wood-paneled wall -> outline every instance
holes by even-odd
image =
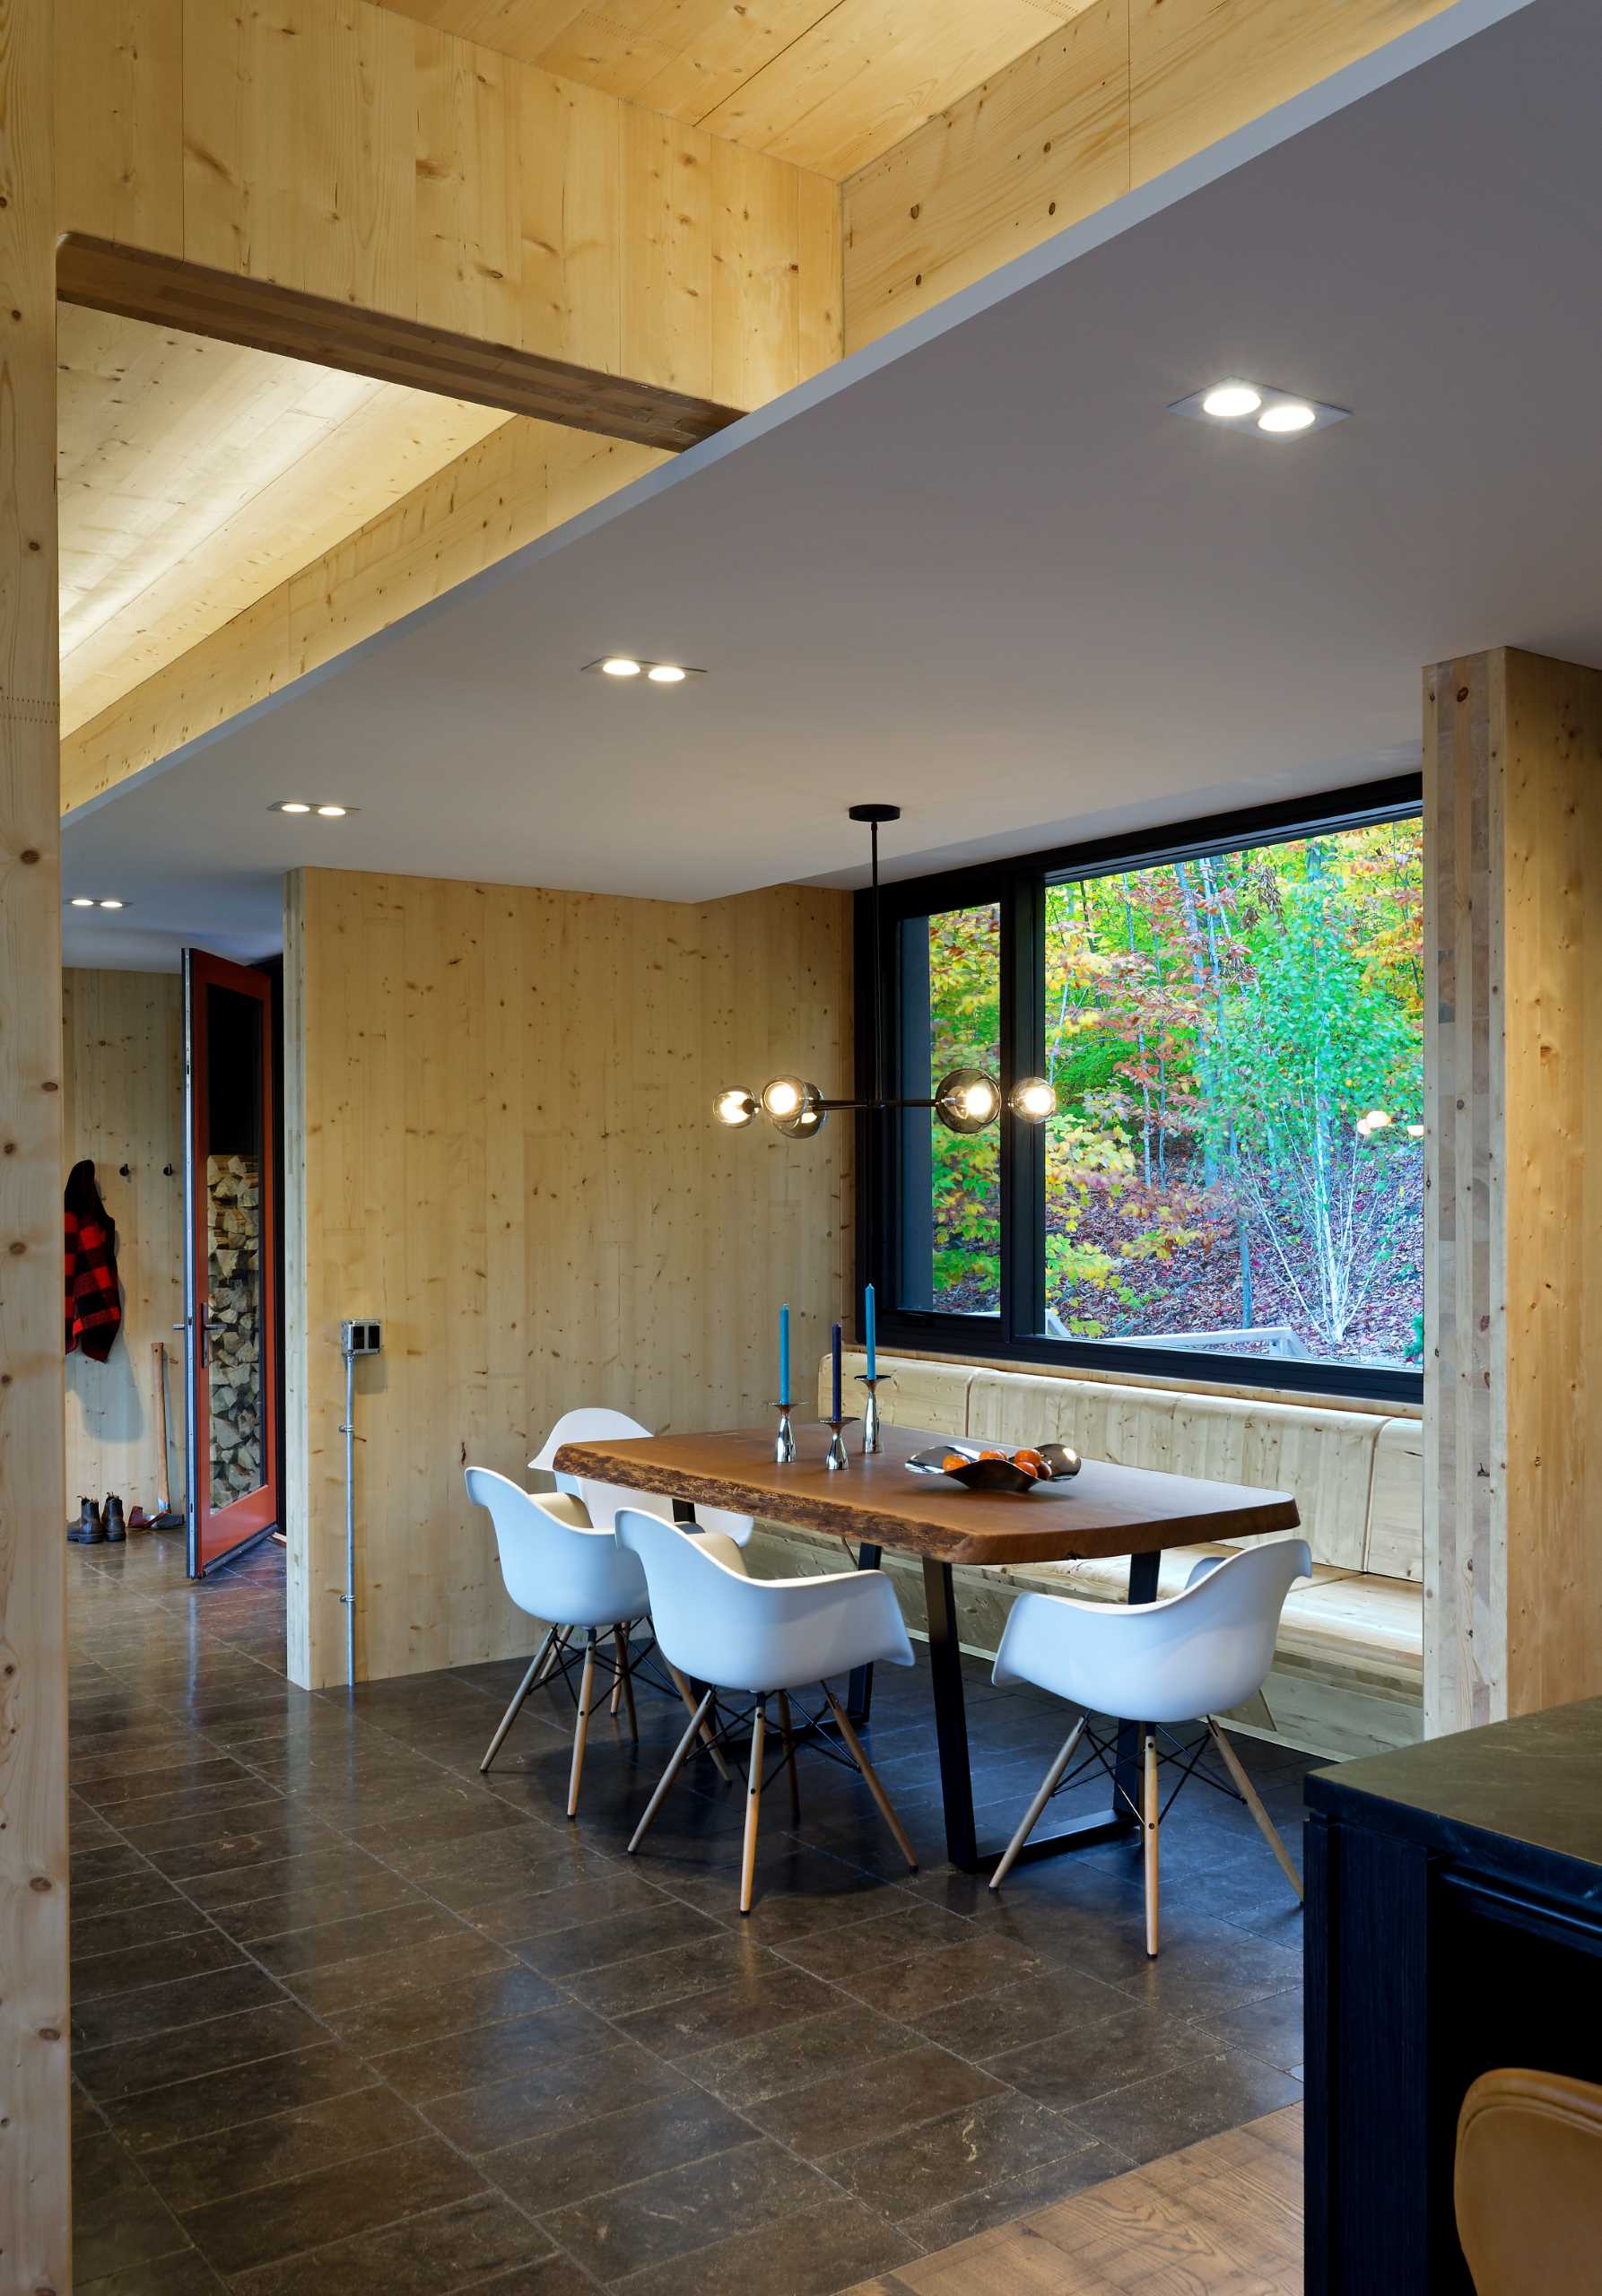
[[[1435,1110],[1427,1161],[1428,1245],[1425,1453],[1426,1723],[1432,1732],[1467,1727],[1602,1692],[1602,673],[1505,649],[1437,665],[1425,681],[1426,1075]]]
[[[559,1412],[587,1401],[622,1406],[653,1426],[732,1423],[763,1410],[773,1391],[778,1304],[793,1304],[797,1361],[811,1361],[847,1302],[850,1132],[837,1124],[813,1144],[786,1142],[765,1126],[730,1135],[710,1114],[717,1089],[793,1067],[826,1083],[849,1075],[849,897],[788,886],[702,906],[312,870],[290,879],[286,917],[286,1040],[290,1651],[296,1677],[316,1685],[343,1679],[342,1317],[382,1316],[386,1352],[358,1370],[358,1672],[373,1678],[518,1652],[530,1630],[504,1597],[487,1518],[466,1504],[461,1469],[475,1462],[518,1476]]]
[[[109,1488],[152,1510],[164,1493],[179,1506],[185,1477],[182,1339],[171,1327],[182,1320],[182,985],[176,975],[68,969],[63,976],[64,1170],[85,1157],[94,1160],[102,1198],[116,1224],[125,1320],[109,1358],[103,1365],[76,1352],[67,1359],[66,1487],[70,1508],[80,1494],[103,1495]],[[171,1439],[165,1473],[161,1474],[161,1422],[152,1349],[158,1340],[168,1348]]]
[[[823,178],[360,0],[257,0],[240,8],[208,0],[59,0],[60,227],[742,407],[758,405],[839,355],[839,194]]]
[[[60,919],[57,581],[55,215],[52,10],[39,0],[0,0],[0,2285],[6,2296],[70,2288],[65,1595],[63,1477]]]
[[[1100,0],[858,171],[844,185],[846,350],[855,350],[1438,13],[1451,0]]]

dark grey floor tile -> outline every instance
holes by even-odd
[[[676,2167],[753,2143],[759,2133],[745,2120],[703,2093],[692,2092],[648,2097],[598,2118],[584,2118],[494,2152],[480,2163],[492,2180],[530,2213],[543,2217],[559,2208],[575,2205]]]
[[[909,2026],[970,2059],[985,2060],[1006,2049],[1064,2032],[1069,2033],[1128,2010],[1128,1996],[1096,1979],[1062,1964],[1047,1964],[1024,1980],[908,2017]]]
[[[371,2071],[350,2051],[321,2039],[311,2047],[227,2068],[107,2101],[105,2114],[125,2147],[135,2155],[190,2141],[278,2113],[313,2107],[372,2084]]]
[[[644,1954],[601,1968],[570,1974],[565,1983],[576,1997],[606,2017],[623,2018],[783,1968],[776,1954],[749,1937],[717,1931],[709,1925],[708,1934],[689,1944]]]
[[[659,2100],[696,2096],[690,2082],[658,2057],[631,2043],[606,2037],[593,2046],[579,2046],[562,2057],[541,2060],[531,2071],[434,2100],[422,2109],[427,2118],[454,2145],[475,2155]]]
[[[904,2221],[900,2229],[924,2251],[936,2254],[995,2227],[1005,2225],[1124,2173],[1133,2163],[1095,2138],[1081,2137],[1065,2126],[1058,2147],[1044,2158],[977,2191],[954,2196]]]
[[[1072,2126],[1099,2138],[1136,2163],[1144,2163],[1301,2100],[1301,2083],[1255,2057],[1221,2053],[1190,2057],[1163,2073],[1112,2092],[1074,2111]]]
[[[564,1982],[581,1973],[677,1946],[694,1946],[704,1941],[724,1937],[720,1926],[689,1905],[660,1896],[656,1902],[631,1912],[617,1912],[602,1920],[570,1927],[525,1946],[522,1957],[544,1975]]]
[[[565,2003],[522,2018],[502,2022],[384,2054],[373,2060],[376,2069],[406,2098],[421,2102],[527,2074],[542,2064],[614,2038],[605,2024],[578,2004]]]
[[[111,1949],[80,1957],[74,1952],[72,1974],[72,1997],[75,2007],[135,1990],[244,1966],[247,1959],[240,1948],[213,1927],[196,1926],[186,1934],[158,1935],[149,1942],[133,1945],[125,1942]],[[204,1923],[204,1916],[195,1915],[196,1925]]]
[[[251,2194],[248,2206],[231,2197],[187,2211],[181,2222],[195,2244],[226,2279],[307,2250],[356,2237],[465,2198],[484,2187],[477,2171],[434,2136],[426,2136],[383,2152],[320,2169]]]
[[[144,1986],[136,1990],[89,1999],[74,2009],[73,2026],[75,2046],[84,2051],[161,2034],[179,2027],[210,2022],[246,2010],[274,2005],[285,1999],[282,1991],[266,1973],[248,1962],[201,1975]]]
[[[328,1838],[318,1846],[267,1857],[257,1860],[237,1860],[208,1874],[186,1875],[182,1886],[184,1893],[210,1912],[256,1904],[289,1895],[310,1894],[315,1902],[320,1890],[360,1881],[383,1871],[371,1858],[351,1845]]]
[[[149,1902],[128,1909],[115,1909],[95,1912],[83,1908],[83,1892],[74,1891],[71,1942],[74,1996],[77,1993],[79,1968],[103,1954],[133,1952],[158,1943],[213,1930],[207,1916],[176,1891],[168,1890]]]
[[[1304,1999],[1299,1987],[1250,2002],[1206,2019],[1203,2030],[1230,2051],[1243,2050],[1285,2072],[1298,2071],[1305,2060]]]
[[[559,2004],[562,1997],[557,1988],[535,1972],[515,1962],[450,1983],[400,1987],[349,2009],[319,2008],[338,2037],[362,2054],[371,2056],[522,2016]]]
[[[1036,1974],[1040,1965],[1039,1957],[1023,1946],[1008,1940],[979,1936],[967,1942],[919,1953],[906,1961],[892,1959],[832,1973],[834,1984],[886,2016],[903,2022],[929,2015],[948,2004],[967,2000]]]
[[[74,1936],[81,1920],[161,1905],[187,1906],[188,1902],[174,1883],[139,1859],[121,1872],[89,1879],[71,1879]]]
[[[225,2285],[199,2254],[192,2248],[147,2263],[136,2264],[91,2281],[75,2276],[76,2296],[222,2296]]]
[[[188,2237],[140,2170],[110,2134],[91,2134],[74,2144],[72,2166],[74,2277],[81,2285],[116,2272],[178,2255],[191,2246]]]
[[[557,2240],[604,2284],[762,2226],[772,2239],[783,2216],[831,2196],[828,2180],[768,2140],[759,2141],[662,2172],[579,2205],[557,2210],[544,2221]]]
[[[913,2240],[860,2204],[836,2195],[826,2201],[634,2275],[627,2283],[627,2296],[834,2296],[834,2291],[851,2290],[910,2259],[917,2251]]]
[[[751,1915],[743,1918],[759,1942],[776,1946],[846,1924],[855,1924],[908,1900],[897,1885],[797,1844],[776,1854],[759,1857],[754,1876],[754,1900]],[[715,1874],[663,1874],[662,1887],[727,1927],[742,1924],[736,1889],[728,1872]]]
[[[608,1871],[597,1869],[594,1879],[535,1893],[525,1888],[496,1893],[462,1910],[461,1918],[472,1926],[522,1954],[541,1941],[571,1928],[672,1901],[632,1865]]]
[[[96,1804],[101,1814],[131,1840],[139,1842],[152,1838],[151,1830],[185,1820],[228,1818],[237,1824],[240,1811],[282,1803],[276,1789],[242,1766],[228,1764],[232,1775],[218,1782],[146,1792],[131,1796],[109,1808]],[[128,1783],[151,1787],[160,1782],[148,1773]],[[82,1791],[85,1799],[106,1789],[92,1783]]]
[[[1302,1967],[1299,1935],[1294,1951],[1274,1945],[1264,1939],[1222,1924],[1197,1920],[1171,1938],[1166,1919],[1160,1957],[1154,1961],[1139,1955],[1119,1987],[1125,1993],[1176,2016],[1207,2018],[1272,1991],[1284,1991],[1302,1985]]]
[[[425,2134],[414,2112],[384,2087],[374,2085],[329,2100],[297,2107],[144,2154],[141,2163],[152,2186],[175,2212],[181,2213],[231,2196],[251,2196],[257,2189],[407,2142]]]
[[[1003,2092],[831,2160],[828,2173],[870,2206],[901,2222],[1022,2173],[1055,2156],[1075,2137],[1058,2116],[1017,2094]]]
[[[250,1952],[266,1970],[283,1978],[337,1964],[350,1964],[369,1954],[391,1954],[429,1944],[440,1938],[466,1934],[455,1918],[435,1904],[423,1900],[335,1920],[252,1941]]]
[[[323,2030],[300,2005],[280,1998],[272,2005],[98,2048],[80,2047],[74,2051],[74,2072],[91,2095],[103,2102],[302,2048],[327,2039]]]
[[[235,1760],[207,1748],[179,1753],[173,1738],[163,1738],[137,1757],[100,1756],[74,1766],[72,1779],[74,1794],[102,1814],[111,1814],[118,1805],[138,1804],[152,1794],[188,1793],[251,1782],[252,1773]]]
[[[975,1941],[972,1922],[898,1892],[899,1903],[879,1914],[869,1902],[863,1905],[865,1919],[788,1939],[776,1948],[788,1960],[826,1979],[848,1982],[858,1971],[876,1972],[888,1966],[910,1962],[919,1955]]]
[[[927,2043],[854,2069],[849,2079],[826,2074],[809,2086],[745,2109],[755,2124],[803,2158],[823,2163],[831,2155],[877,2141],[1002,2091],[1003,2083],[969,2062]]]
[[[636,2013],[616,2014],[617,2030],[676,2063],[687,2062],[701,2051],[767,2033],[840,2006],[840,1994],[819,1979],[765,1954],[762,1964],[744,1970],[732,1983],[714,1984],[710,1989]]]
[[[152,1866],[186,1887],[193,1881],[283,1858],[309,1849],[329,1847],[336,1839],[321,1821],[300,1812],[250,1826],[196,1818],[171,1822],[168,1826],[142,1829],[138,1844]],[[291,1804],[272,1805],[274,1811],[293,1811]]]
[[[268,1895],[236,1907],[226,1905],[213,1910],[212,1918],[226,1934],[246,1943],[355,1916],[423,1902],[423,1893],[383,1866],[373,1862],[366,1872],[356,1872],[345,1879]]]
[[[686,2067],[696,2083],[741,2111],[829,2076],[842,2085],[854,2083],[862,2069],[914,2047],[919,2038],[910,2029],[884,2019],[853,2002],[818,2015],[810,2016],[744,2039],[729,2041],[699,2051]]]
[[[527,1824],[527,1818],[486,1789],[466,1787],[435,1774],[420,1795],[415,1808],[388,1813],[357,1831],[355,1839],[379,1857],[387,1857],[394,1850],[415,1848],[421,1845],[466,1839]]]
[[[989,2072],[1040,2102],[1069,2114],[1098,2097],[1207,2053],[1213,2046],[1200,2029],[1144,2005],[1081,2028],[1075,2027],[986,2060]]]
[[[583,2284],[571,2271],[565,2287],[561,2276],[538,2277],[551,2254],[551,2240],[497,2195],[479,2193],[399,2224],[336,2242],[287,2262],[262,2266],[231,2281],[232,2296],[447,2296],[470,2286],[476,2292],[497,2288],[509,2296],[519,2289],[533,2296],[576,2296]]]
[[[509,1951],[458,1925],[433,1940],[292,1972],[283,1981],[317,2013],[333,2019],[373,2006],[399,1992],[422,1992],[432,1987],[452,1984],[520,1966]],[[545,1983],[525,1970],[532,1986]]]

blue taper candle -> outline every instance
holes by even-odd
[[[781,1305],[779,1316],[779,1344],[778,1403],[788,1407],[793,1399],[790,1391],[790,1308],[787,1303]]]
[[[831,1351],[832,1354],[832,1401],[831,1418],[838,1422],[843,1418],[841,1397],[841,1363],[842,1336],[841,1326],[837,1321],[832,1327]]]
[[[870,1282],[866,1287],[865,1309],[866,1376],[871,1380],[876,1377],[876,1322],[875,1285]]]

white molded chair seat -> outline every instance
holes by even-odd
[[[1311,1574],[1310,1550],[1302,1540],[1284,1540],[1201,1561],[1180,1593],[1148,1604],[1123,1605],[1026,1592],[1014,1603],[997,1651],[992,1679],[1001,1687],[1023,1683],[1049,1691],[1082,1709],[1079,1720],[1049,1770],[989,1884],[999,1887],[1058,1785],[1093,1712],[1138,1722],[1143,1736],[1147,1951],[1154,1957],[1158,1949],[1158,1726],[1203,1720],[1234,1784],[1301,1898],[1302,1885],[1279,1837],[1215,1717],[1259,1692],[1272,1666],[1280,1613],[1293,1581]]]
[[[657,1641],[672,1665],[705,1690],[701,1705],[651,1799],[629,1848],[636,1850],[689,1752],[718,1688],[751,1695],[753,1730],[740,1901],[742,1914],[751,1909],[768,1698],[778,1697],[794,1802],[796,1737],[790,1724],[788,1692],[814,1687],[822,1691],[846,1746],[912,1868],[915,1855],[829,1681],[864,1665],[916,1663],[893,1588],[883,1572],[869,1570],[818,1578],[755,1581],[720,1561],[705,1542],[645,1509],[626,1507],[616,1518],[617,1543],[638,1558],[645,1573]]]
[[[567,1814],[576,1815],[590,1715],[593,1710],[598,1643],[603,1631],[612,1638],[616,1657],[610,1663],[615,1713],[620,1700],[627,1700],[631,1726],[634,1721],[629,1628],[649,1613],[649,1594],[639,1558],[620,1544],[612,1527],[593,1526],[580,1500],[566,1492],[532,1494],[493,1470],[468,1466],[464,1479],[470,1501],[486,1508],[493,1524],[503,1581],[510,1600],[531,1616],[549,1622],[547,1632],[501,1720],[481,1762],[481,1774],[488,1770],[526,1699],[549,1672],[567,1668],[566,1646],[572,1636],[583,1636],[583,1657]],[[681,1681],[679,1692],[692,1705]]]
[[[561,1415],[537,1454],[527,1463],[531,1470],[552,1473],[558,1490],[581,1499],[591,1524],[601,1528],[614,1526],[619,1509],[628,1506],[673,1520],[673,1500],[664,1496],[578,1478],[554,1470],[553,1460],[564,1444],[648,1438],[653,1431],[623,1413],[607,1407],[585,1405]],[[694,1528],[738,1548],[747,1544],[753,1534],[753,1518],[728,1510],[698,1507]],[[724,1561],[738,1567],[726,1544],[716,1544],[714,1549]]]

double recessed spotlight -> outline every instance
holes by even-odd
[[[585,674],[596,674],[618,682],[625,682],[643,677],[647,683],[659,686],[675,686],[705,674],[703,670],[672,663],[649,661],[640,657],[621,655],[612,655],[584,665]]]
[[[1291,438],[1349,419],[1349,411],[1267,386],[1232,377],[1171,404],[1169,411],[1190,419],[1204,419],[1234,427],[1253,429],[1271,438]]]
[[[74,896],[70,899],[68,905],[76,909],[98,909],[111,911],[123,910],[128,904],[119,898],[107,897]]]
[[[268,809],[285,815],[312,815],[326,819],[344,818],[360,809],[339,803],[286,800],[274,802]]]

